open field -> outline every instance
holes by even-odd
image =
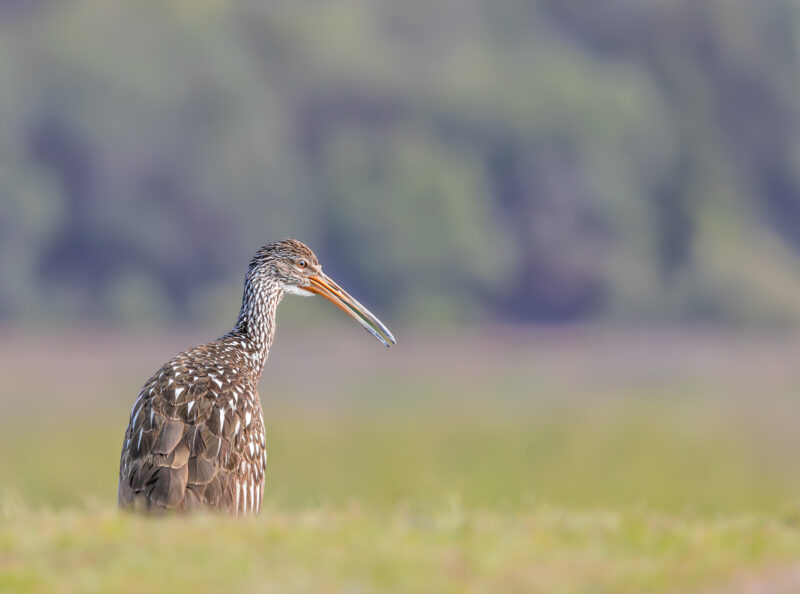
[[[719,592],[797,592],[798,573],[778,568],[800,555],[797,523],[762,515],[736,515],[722,519],[684,518],[643,510],[582,510],[536,506],[516,513],[468,510],[456,505],[428,514],[404,509],[386,515],[352,506],[288,511],[268,507],[256,521],[235,521],[212,518],[174,519],[159,521],[127,517],[107,508],[53,511],[7,510],[0,534],[0,584],[2,591],[107,592],[424,592],[591,592],[604,593],[693,591],[716,592],[706,584],[720,582]],[[771,589],[748,590],[755,584],[770,584]],[[762,568],[762,574],[753,576],[753,568]]]
[[[350,327],[321,333],[281,329],[261,387],[269,447],[266,508],[258,519],[237,521],[208,517],[157,521],[120,515],[114,509],[119,446],[131,404],[144,379],[174,352],[215,332],[27,331],[4,327],[0,331],[0,502],[0,591],[150,591],[367,592],[371,591],[564,592],[794,592],[800,590],[800,432],[795,430],[800,416],[800,337],[667,331],[612,332],[599,329],[517,332],[502,329],[399,336],[400,347],[387,352]]]

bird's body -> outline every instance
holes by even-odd
[[[261,405],[256,388],[274,337],[276,309],[284,294],[321,294],[338,305],[388,346],[385,340],[366,321],[378,328],[394,343],[392,335],[377,319],[322,273],[316,258],[308,247],[294,240],[285,240],[261,249],[251,263],[246,279],[242,307],[234,329],[218,339],[182,352],[165,364],[146,382],[133,406],[123,442],[119,480],[119,502],[121,506],[146,511],[166,511],[218,510],[240,515],[258,512],[262,501],[267,457]]]
[[[257,372],[256,352],[246,338],[231,334],[181,353],[163,366],[144,386],[134,406],[126,433],[121,459],[119,496],[121,505],[142,505],[146,509],[157,508],[186,510],[201,508],[225,509],[237,513],[257,512],[261,504],[266,463],[265,437],[260,400],[256,390]]]

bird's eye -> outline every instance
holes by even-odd
[[[305,269],[307,266],[308,265],[306,260],[304,259],[298,259],[296,263],[297,267],[301,269]]]

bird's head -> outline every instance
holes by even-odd
[[[331,279],[324,274],[316,256],[308,246],[294,239],[289,238],[267,245],[259,249],[251,262],[248,274],[251,280],[277,285],[285,293],[306,296],[317,294],[323,296],[346,313],[386,346],[397,343],[394,336],[380,320]]]

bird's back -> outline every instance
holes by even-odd
[[[240,514],[257,512],[261,503],[266,462],[265,439],[260,402],[256,389],[257,375],[252,372],[256,356],[242,337],[227,335],[219,340],[182,352],[167,363],[146,382],[133,407],[123,443],[120,466],[119,505],[149,511],[211,509]]]

